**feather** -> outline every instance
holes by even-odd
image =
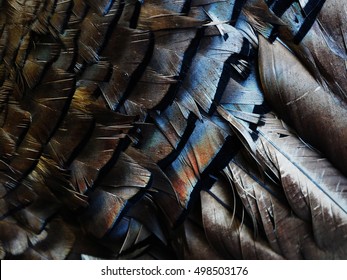
[[[242,105],[240,104],[249,105],[262,105],[264,100],[262,93],[259,91],[255,91],[251,89],[251,85],[246,87],[237,82],[233,79],[230,79],[225,89],[225,93],[228,93],[223,95],[220,102],[224,107],[232,104],[233,105]]]
[[[204,228],[206,236],[210,243],[217,251],[222,253],[224,258],[238,258],[255,259],[259,258],[264,259],[282,259],[282,257],[271,250],[271,249],[261,237],[255,239],[250,229],[241,221],[242,217],[237,217],[235,214],[235,202],[233,198],[234,195],[225,183],[221,181],[217,181],[209,191],[202,191],[201,195],[202,215]]]
[[[23,253],[28,247],[28,241],[27,236],[25,231],[15,224],[5,220],[6,221],[0,221],[0,238],[2,245],[3,251],[8,252],[13,255],[17,255]]]
[[[179,94],[179,90],[181,83],[185,78],[193,58],[196,53],[197,47],[200,41],[202,32],[201,29],[190,29],[177,29],[174,33],[168,30],[160,31],[155,32],[155,41],[158,48],[154,48],[153,57],[149,64],[160,73],[166,76],[173,78],[177,83],[171,83],[167,89],[166,94],[159,104],[154,108],[156,109],[163,110],[166,106],[170,105]],[[158,63],[159,59],[164,61],[171,62],[164,65],[170,65],[170,69],[165,69],[162,62]]]
[[[28,132],[31,135],[41,143],[45,143],[51,136],[56,127],[50,127],[50,122],[58,122],[61,116],[61,113],[70,100],[74,84],[74,76],[62,70],[56,69],[51,69],[51,71],[44,76],[40,85],[34,89],[34,93],[27,95],[23,101],[24,104],[30,108],[30,112],[32,116],[32,122]],[[45,115],[50,116],[49,120]]]
[[[0,128],[0,139],[1,143],[0,152],[0,158],[9,158],[14,154],[15,150],[15,143],[11,137],[4,129]]]
[[[77,49],[76,42],[78,35],[78,31],[75,29],[65,29],[64,33],[59,35],[59,39],[61,42],[61,47],[59,55],[52,65],[54,68],[61,69],[68,71],[73,65],[75,57],[76,49]]]
[[[271,44],[264,39],[260,37],[259,61],[261,81],[265,91],[265,96],[269,102],[277,111],[284,120],[289,122],[298,132],[303,139],[319,149],[338,167],[346,174],[347,171],[344,163],[347,159],[347,151],[344,144],[347,140],[347,132],[345,128],[347,125],[347,112],[343,104],[331,93],[324,90],[297,59],[283,46],[279,43]],[[301,73],[299,78],[296,73]]]
[[[346,47],[345,4],[337,1],[237,0],[145,0],[103,0],[99,1],[83,0],[0,0],[0,258],[9,259],[241,259],[346,259],[346,234],[346,177],[331,164],[339,164],[343,171],[344,155]],[[258,33],[262,34],[275,44],[267,43]]]
[[[32,173],[28,176],[29,182],[26,184],[31,185],[36,183],[40,183],[44,186],[47,186],[54,195],[62,201],[68,208],[73,209],[77,209],[80,207],[85,207],[87,204],[87,197],[78,192],[74,186],[69,182],[69,178],[67,170],[60,168],[58,164],[53,160],[43,155],[40,158],[35,168]]]
[[[183,88],[192,96],[195,101],[205,112],[209,112],[212,105],[213,100],[217,91],[218,83],[221,78],[224,64],[201,55],[197,55],[185,80],[186,81],[183,85]],[[201,76],[201,71],[206,74]]]
[[[164,9],[158,6],[151,4],[145,4],[141,8],[141,10],[138,22],[138,28],[143,29],[148,29],[154,31],[170,29],[200,27],[204,22],[200,20],[191,17],[180,15],[182,14],[172,12],[172,11]]]
[[[145,231],[148,231],[154,234],[162,243],[167,244],[167,239],[163,231],[162,225],[158,217],[157,213],[158,209],[149,196],[145,195],[145,196],[141,198],[138,202],[135,202],[133,207],[127,212],[127,216],[134,218],[140,222],[145,227]],[[139,243],[141,240],[141,236],[139,236]]]
[[[135,83],[139,80],[140,76],[143,72],[148,60],[148,56],[151,52],[152,39],[149,32],[138,30],[133,30],[121,27],[118,27],[113,30],[111,37],[112,39],[108,42],[107,47],[103,50],[102,55],[108,57],[112,66],[112,75],[110,81],[107,83],[101,84],[101,89],[105,99],[111,109],[119,110],[121,108],[128,97]],[[117,56],[118,53],[122,53],[122,56]]]
[[[46,152],[62,167],[66,166],[73,158],[73,157],[82,145],[84,140],[93,128],[93,121],[91,116],[87,116],[80,112],[71,110],[68,113],[63,122],[51,139],[46,147]],[[70,137],[66,137],[67,134]]]
[[[173,147],[168,140],[157,127],[153,124],[146,124],[142,125],[139,125],[140,133],[139,138],[139,142],[136,147],[143,153],[149,156],[156,163],[166,158],[170,154],[171,154],[174,148]]]
[[[128,250],[128,249],[144,240],[150,236],[149,232],[145,229],[143,225],[134,219],[130,219],[130,224],[129,228],[132,229],[128,231],[125,239],[121,249],[120,248],[120,253],[121,253]]]
[[[177,83],[176,79],[172,76],[165,76],[150,68],[149,66],[142,76],[134,90],[128,100],[132,102],[137,104],[141,104],[141,107],[145,109],[151,109],[156,107],[163,99],[167,93],[171,85]]]
[[[223,107],[219,106],[217,110],[220,115],[227,121],[228,121],[236,135],[238,135],[241,141],[245,147],[249,150],[251,154],[255,153],[256,149],[255,145],[252,138],[250,134],[252,133],[250,130],[241,123],[232,115],[226,110]]]
[[[288,131],[283,133],[284,128],[280,121],[271,117],[267,124],[263,128],[259,128],[259,138],[257,142],[257,152],[259,161],[264,162],[267,167],[271,170],[280,181],[289,203],[293,211],[303,220],[312,222],[314,238],[320,248],[326,251],[335,250],[336,257],[343,257],[346,244],[346,240],[344,236],[346,231],[346,195],[345,197],[346,180],[330,163],[305,145]],[[328,244],[330,238],[334,238],[337,242],[336,247]],[[334,227],[331,224],[333,220],[340,226]],[[316,208],[319,204],[319,210]]]
[[[36,242],[37,237],[36,236],[43,232],[44,228],[46,227],[47,223],[53,216],[58,210],[60,207],[59,203],[55,200],[51,199],[52,203],[48,208],[46,204],[50,199],[45,200],[43,199],[38,199],[27,207],[19,211],[13,215],[19,223],[29,229],[33,232],[33,238]]]
[[[92,135],[87,143],[79,154],[72,162],[70,166],[72,173],[72,184],[82,193],[86,192],[88,188],[92,188],[99,175],[102,170],[113,157],[117,157],[117,146],[119,150],[119,141],[126,136],[122,133],[124,128],[123,126],[108,127],[100,125],[97,125],[94,130]],[[93,154],[89,152],[93,150]]]
[[[346,5],[338,3],[338,1],[332,1],[335,2],[328,5],[324,5],[316,21],[298,46],[294,46],[290,43],[288,43],[292,48],[311,70],[316,78],[324,86],[328,88],[339,98],[344,101],[346,101],[347,84],[346,83],[346,71],[345,63],[347,56],[346,46],[345,45],[343,36],[341,36],[346,28],[345,24],[346,10]],[[295,35],[293,40],[295,41],[298,35]],[[331,72],[337,73],[332,76]],[[292,22],[289,23],[292,27]]]
[[[151,178],[152,182],[151,183],[151,187],[158,192],[153,193],[152,195],[163,193],[163,192],[171,196],[175,197],[175,193],[172,187],[171,183],[163,171],[159,168],[157,164],[155,164],[148,155],[142,153],[138,150],[130,146],[130,148],[129,146],[125,152],[125,153],[134,160],[141,166],[149,171],[152,177]]]
[[[182,12],[182,10],[186,9],[185,6],[187,6],[187,2],[186,4],[185,1],[177,0],[151,0],[147,1],[141,0],[139,2],[143,3],[141,4],[146,4],[146,3],[157,6],[159,7],[159,6],[167,10],[178,13]]]
[[[105,191],[99,190],[95,190],[89,197],[90,201],[88,209],[84,213],[81,219],[84,226],[87,231],[97,237],[101,238],[109,231],[110,231],[125,206],[126,202],[123,198]]]
[[[86,0],[87,4],[89,5],[98,12],[99,15],[103,15],[107,14],[112,5],[114,1],[115,0],[106,0],[100,1],[97,3],[94,1],[90,0]]]
[[[277,35],[292,49],[320,83],[322,87],[333,92],[338,98],[345,102],[346,100],[346,69],[345,65],[346,57],[346,46],[343,35],[345,30],[346,4],[338,1],[332,1],[328,4],[323,1],[316,2],[317,5],[300,5],[295,2],[287,7],[282,11],[277,11],[278,18],[274,13],[262,0],[255,0],[246,5],[246,13],[253,26],[261,32],[266,37]],[[254,17],[251,13],[254,13],[253,7],[261,7]],[[276,2],[281,3],[281,1]]]
[[[156,42],[157,47],[153,49],[152,56],[147,68],[143,74],[137,86],[135,86],[128,100],[140,105],[144,109],[161,108],[168,105],[175,95],[179,82],[184,76],[185,62],[190,59],[190,55],[186,57],[182,54],[189,52],[191,47],[195,45],[194,41],[197,31],[193,29],[189,30],[190,31],[172,33],[168,31],[160,31],[154,33],[154,39]],[[178,55],[177,49],[181,49],[181,55]]]
[[[178,231],[177,235],[180,236],[174,241],[178,243],[173,245],[177,251],[177,255],[182,259],[191,260],[216,260],[223,259],[210,245],[207,240],[201,227],[192,220],[189,217]]]
[[[127,191],[131,192],[133,190],[129,187],[136,188],[145,188],[149,182],[151,178],[151,173],[143,167],[136,163],[132,158],[128,156],[124,153],[121,153],[116,163],[108,173],[100,181],[99,186],[102,187],[112,193],[118,195],[123,194],[120,196],[129,198],[127,192]],[[120,193],[117,191],[120,190]],[[133,196],[134,194],[130,195]]]
[[[168,169],[167,173],[177,193],[182,207],[187,209],[191,197],[193,197],[193,192],[202,175],[208,167],[214,160],[218,160],[218,155],[223,158],[223,155],[219,153],[226,142],[227,135],[226,132],[221,129],[215,124],[207,119],[204,119],[196,123],[196,127],[190,137],[185,147],[177,158]],[[209,130],[212,133],[204,133]]]
[[[17,187],[7,194],[5,198],[8,204],[7,210],[3,213],[3,216],[13,215],[21,226],[31,230],[34,237],[43,231],[48,221],[58,210],[61,207],[62,203],[55,195],[54,196],[54,186],[46,187],[51,181],[43,176],[57,176],[46,171],[46,175],[37,168],[31,174],[20,183]],[[59,189],[57,197],[59,197],[59,192],[64,194],[63,189],[58,184],[55,189]],[[71,201],[63,197],[63,200],[68,201],[67,206],[71,208]],[[59,178],[61,182],[64,179]]]
[[[1,112],[1,117],[2,127],[5,132],[9,134],[16,143],[18,145],[22,139],[23,135],[28,128],[31,121],[31,114],[27,111],[24,110],[14,102],[10,102]],[[13,122],[16,121],[16,123]]]
[[[190,115],[186,116],[183,115],[179,107],[177,102],[175,102],[170,106],[161,114],[152,114],[151,116],[155,123],[167,140],[171,145],[174,149],[172,153],[166,157],[168,161],[176,155],[173,154],[178,154],[186,142],[195,126],[195,118]],[[161,166],[165,166],[169,164],[165,162],[164,158],[160,163]]]
[[[47,229],[47,236],[44,240],[39,242],[24,253],[23,257],[26,259],[33,258],[33,255],[36,255],[36,258],[41,259],[47,259],[60,260],[66,258],[70,251],[75,241],[75,237],[73,233],[69,227],[65,223],[59,219],[54,219],[48,224]]]
[[[321,250],[315,241],[314,237],[311,232],[310,224],[293,214],[290,207],[277,189],[279,186],[271,186],[271,183],[264,180],[259,180],[252,174],[248,174],[246,170],[241,167],[242,166],[237,160],[233,160],[225,170],[226,175],[232,181],[234,186],[244,205],[246,210],[252,218],[255,230],[258,234],[263,228],[270,246],[277,253],[286,258],[293,259],[299,259],[303,258],[314,259],[326,259],[335,257],[330,252]]]
[[[152,161],[150,157],[140,152],[136,148],[129,147],[125,152],[141,165],[151,172],[151,182],[150,189],[152,190],[150,194],[152,199],[158,208],[160,208],[160,214],[158,210],[158,215],[163,223],[165,222],[168,228],[172,227],[174,222],[177,218],[177,214],[178,202],[177,195],[173,187],[171,182],[165,173]]]
[[[57,2],[53,0],[49,0],[45,3],[40,3],[39,10],[40,11],[36,11],[37,15],[37,16],[33,22],[31,27],[33,31],[38,33],[41,34],[47,34],[49,31],[49,20],[53,13],[54,13],[55,7],[55,2]]]
[[[244,40],[242,35],[236,29],[233,33],[233,44],[230,43],[231,39],[224,40],[220,37],[209,37],[202,40],[198,52],[193,60],[189,71],[182,86],[194,99],[199,106],[207,113],[211,113],[215,106],[214,102],[218,103],[231,76],[236,79],[240,77],[247,77],[247,62],[249,54],[247,50],[249,46],[247,41]],[[202,71],[209,74],[207,76],[201,75]],[[234,77],[233,73],[237,73],[235,77]],[[245,67],[241,66],[244,62]]]
[[[92,11],[94,10],[89,10],[87,14],[84,18],[81,24],[81,29],[89,30],[87,32],[83,32],[80,36],[78,42],[78,48],[80,57],[79,62],[83,64],[85,62],[90,63],[94,63],[98,61],[100,53],[105,41],[108,32],[112,22],[116,19],[118,7],[118,1],[115,1],[110,11],[107,15],[103,16]],[[113,2],[111,1],[103,1],[106,2]],[[99,7],[96,3],[95,6]]]
[[[224,0],[192,0],[192,1],[191,5],[194,6],[208,5],[209,4],[219,2],[224,2]]]
[[[96,63],[89,66],[84,70],[78,83],[79,87],[80,86],[85,82],[89,81],[94,83],[98,83],[102,82],[107,81],[111,70],[111,66],[109,62],[101,60]]]
[[[55,29],[57,33],[62,33],[66,24],[67,24],[68,18],[68,13],[73,3],[73,0],[67,0],[69,1],[63,0],[58,0],[56,3],[55,10],[49,21],[50,21],[50,25]]]
[[[270,37],[272,32],[272,28],[275,26],[284,26],[285,24],[277,15],[273,13],[273,12],[267,5],[264,0],[248,0],[243,8],[243,12],[249,22],[253,27],[256,30],[265,37]]]
[[[19,147],[17,148],[16,153],[11,159],[10,164],[6,164],[3,169],[0,173],[0,179],[4,185],[7,190],[13,189],[28,172],[30,170],[35,166],[40,156],[42,147],[33,137],[27,136],[21,143]]]
[[[190,94],[188,94],[188,92],[184,90],[183,90],[179,92],[177,98],[177,104],[179,107],[182,113],[186,118],[189,117],[190,112],[194,114],[201,122],[202,118],[202,117],[199,109],[196,103]]]

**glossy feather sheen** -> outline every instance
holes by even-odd
[[[282,259],[276,253],[272,252],[261,238],[254,239],[252,232],[247,226],[243,225],[241,221],[242,217],[242,212],[240,217],[235,216],[232,211],[234,205],[232,192],[224,187],[228,185],[223,185],[218,181],[212,188],[209,193],[202,192],[201,197],[203,221],[207,238],[220,253],[221,251],[225,258],[238,258],[254,259],[258,258],[265,259]],[[228,208],[224,207],[228,204]],[[221,200],[224,204],[220,203]]]
[[[345,227],[347,215],[346,210],[346,199],[345,194],[346,182],[342,176],[323,159],[318,155],[309,150],[305,145],[289,134],[284,139],[277,136],[271,130],[275,131],[282,126],[278,122],[275,126],[271,126],[270,133],[266,133],[267,126],[260,129],[260,134],[264,136],[259,137],[259,155],[267,161],[266,165],[272,165],[280,180],[289,203],[296,214],[302,219],[308,221],[312,221],[314,227],[319,224],[319,230],[314,231],[315,239],[319,246],[327,251],[328,236],[332,233],[343,236],[347,233]],[[339,248],[335,247],[337,254],[343,254],[345,244],[344,242],[337,247],[342,246],[343,248]],[[332,230],[331,227],[332,220],[337,221],[338,227]],[[303,153],[298,160],[296,154],[288,151],[292,150]],[[315,167],[307,167],[313,164]],[[321,210],[317,211],[317,205]],[[306,159],[304,162],[302,158]],[[262,138],[265,136],[267,139]]]
[[[346,110],[344,106],[346,66],[345,1],[319,1],[318,5],[312,5],[311,1],[213,0],[178,1],[160,0],[29,0],[25,1],[3,0],[0,4],[0,259],[345,259],[347,255],[347,218],[345,152]],[[309,14],[316,16],[308,23]]]
[[[299,3],[292,3],[282,15],[277,15],[266,5],[264,0],[252,0],[247,2],[245,11],[254,27],[267,37],[270,36],[273,27],[277,28],[275,33],[292,49],[323,87],[333,92],[338,98],[344,102],[346,101],[346,57],[346,19],[347,13],[345,1],[319,1],[324,3],[321,9],[313,23],[311,28],[300,34],[300,29],[305,23],[306,17],[315,18],[310,9],[305,10],[306,6],[305,0]],[[299,43],[296,40],[297,34],[303,35]],[[285,2],[280,0],[278,3]],[[255,12],[253,16],[252,11]]]
[[[339,100],[330,92],[323,89],[314,79],[299,61],[283,46],[279,43],[270,45],[265,39],[260,38],[259,56],[260,68],[260,75],[265,92],[265,96],[274,107],[285,120],[291,123],[303,139],[311,143],[326,154],[326,156],[346,174],[347,149],[346,145],[347,137],[347,111],[343,103]],[[299,77],[296,73],[300,73]]]

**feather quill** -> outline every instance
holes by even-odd
[[[338,171],[326,160],[299,140],[283,127],[282,123],[277,119],[269,116],[270,119],[266,122],[265,126],[258,129],[259,135],[257,142],[257,157],[259,161],[264,163],[279,180],[285,193],[287,199],[293,211],[302,219],[312,223],[314,238],[320,248],[326,251],[331,250],[336,251],[336,257],[344,259],[347,245],[346,234],[346,224],[347,214],[345,190],[347,186],[346,178]],[[333,245],[328,243],[331,238],[337,241]],[[337,226],[332,226],[334,220]]]

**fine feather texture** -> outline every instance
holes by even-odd
[[[344,236],[346,231],[345,225],[346,217],[346,196],[344,195],[347,183],[344,177],[326,160],[322,158],[303,143],[286,130],[278,119],[270,117],[265,126],[259,129],[258,151],[260,159],[266,162],[265,164],[273,171],[280,180],[287,199],[293,211],[302,219],[306,221],[311,221],[314,227],[319,224],[319,228],[313,232],[315,240],[320,248],[326,251],[330,250],[327,247],[329,236],[331,233],[331,220],[338,221],[339,226],[334,233],[339,235]],[[344,246],[344,242],[335,247],[336,253],[336,257],[343,256]],[[317,213],[317,205],[320,204],[320,209]]]
[[[277,253],[287,258],[293,259],[310,258],[308,259],[331,258],[331,254],[320,249],[310,231],[310,227],[308,222],[302,220],[291,212],[287,204],[276,197],[276,191],[274,192],[270,182],[256,181],[253,176],[240,168],[239,163],[235,162],[230,163],[226,172],[234,184],[236,190],[245,206],[247,212],[252,216],[254,225],[259,233],[261,228],[263,228],[271,248]]]
[[[259,44],[259,59],[260,75],[266,98],[269,102],[286,121],[291,123],[301,137],[322,151],[335,165],[339,167],[344,174],[347,174],[345,162],[347,161],[347,150],[345,144],[347,140],[347,111],[343,103],[339,100],[330,92],[323,89],[304,67],[297,58],[284,47],[280,43],[270,44],[264,39],[260,37]],[[299,78],[296,73],[300,73]],[[332,141],[336,141],[334,145]]]
[[[342,101],[346,102],[346,63],[347,53],[345,37],[346,31],[346,19],[347,13],[345,1],[318,1],[316,6],[304,3],[288,2],[290,4],[283,11],[275,8],[276,4],[280,7],[285,0],[274,1],[277,3],[272,7],[268,7],[263,0],[252,0],[247,2],[245,9],[245,13],[253,26],[265,36],[272,38],[277,35],[282,40],[291,48],[325,89],[329,89]]]
[[[345,4],[337,1],[187,0],[100,0],[2,0],[0,12],[0,259],[345,259],[347,250],[346,176],[335,168],[345,169],[345,75]]]
[[[222,182],[217,181],[213,186],[209,192],[202,192],[201,195],[202,213],[206,236],[211,243],[216,247],[217,251],[222,253],[225,258],[236,258],[255,259],[259,258],[264,259],[282,259],[276,253],[272,252],[266,243],[260,238],[255,239],[252,235],[252,231],[241,221],[243,213],[239,218],[234,214],[232,209],[234,208],[233,195]]]

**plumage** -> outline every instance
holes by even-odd
[[[346,134],[346,6],[344,1],[189,0],[185,1],[133,0],[2,0],[0,4],[0,259],[343,259],[347,259]]]
[[[292,125],[303,139],[319,149],[337,166],[346,174],[347,149],[345,145],[347,138],[347,112],[343,102],[336,97],[331,91],[325,89],[314,79],[300,62],[283,46],[279,43],[269,44],[264,39],[260,38],[259,45],[259,54],[260,76],[264,90],[265,96],[273,107],[284,120]],[[296,73],[300,73],[299,78]],[[296,114],[300,111],[300,115]]]
[[[266,5],[264,0],[252,0],[247,2],[245,9],[247,15],[251,18],[251,22],[264,36],[272,38],[277,36],[289,46],[306,66],[323,87],[330,90],[342,101],[346,102],[346,69],[345,65],[346,57],[346,46],[345,42],[346,26],[346,3],[343,1],[300,1],[292,3],[291,1],[274,1],[275,3],[271,5]],[[253,6],[257,7],[255,16],[252,15]],[[289,2],[281,8],[282,2]]]

